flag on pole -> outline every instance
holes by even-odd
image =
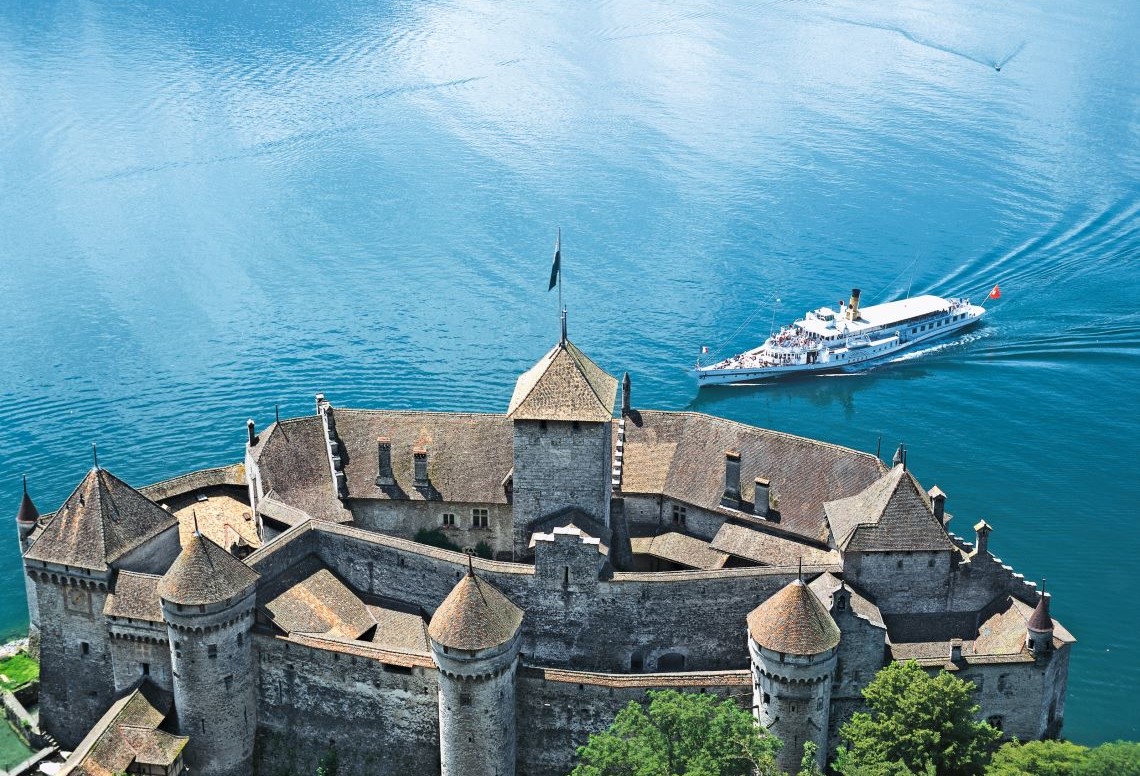
[[[995,284],[988,296],[991,299],[998,299],[1001,297],[1000,286]]]
[[[560,278],[560,230],[559,228],[551,270],[548,288],[548,291],[554,289]]]
[[[706,354],[710,351],[708,346],[701,346],[701,355]]]

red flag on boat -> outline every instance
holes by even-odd
[[[1001,296],[1001,294],[999,285],[995,285],[989,294],[989,298],[994,299],[999,299]]]

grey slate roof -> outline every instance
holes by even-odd
[[[618,381],[599,367],[568,340],[557,345],[517,380],[507,413],[508,418],[515,420],[534,420],[607,422],[612,419]]]
[[[17,514],[17,523],[34,523],[39,517],[39,513],[28,493],[26,477],[23,484],[23,492],[20,505]]]
[[[1050,596],[1042,592],[1032,614],[1026,624],[1028,629],[1041,633],[1053,630],[1053,622],[1049,612]]]
[[[878,607],[865,597],[848,586],[852,610],[859,616],[880,628],[887,629]],[[825,572],[811,582],[808,586],[826,608],[832,610],[832,597],[835,591],[841,587],[841,581],[829,572]]]
[[[182,605],[205,605],[219,603],[246,591],[254,585],[259,576],[255,571],[200,533],[195,533],[158,584],[158,593],[163,600]]]
[[[822,505],[826,500],[857,493],[878,479],[883,468],[874,456],[835,445],[750,426],[698,413],[642,410],[627,423],[621,491],[628,494],[659,494],[712,511],[740,515],[719,506],[724,486],[725,450],[732,449],[741,453],[741,490],[744,501],[752,502],[756,477],[768,478],[778,502],[778,518],[763,522],[771,531],[795,534],[816,542],[825,542],[827,530]],[[743,514],[741,520],[759,519]]]
[[[823,653],[837,646],[840,640],[840,631],[827,610],[817,597],[800,578],[783,588],[753,610],[747,617],[749,635],[761,646],[772,651],[805,656]]]
[[[515,636],[521,626],[523,611],[494,586],[469,572],[456,585],[435,612],[428,627],[428,633],[432,640],[444,647],[470,651],[478,651],[503,644]]]
[[[315,555],[309,555],[284,573],[258,596],[265,602],[259,605],[278,627],[288,633],[300,632],[335,638],[358,639],[368,630],[377,625],[377,621],[367,605]]]
[[[902,465],[897,465],[857,495],[825,503],[824,508],[836,546],[843,551],[859,552],[956,550],[941,523],[934,518],[928,494]]]
[[[339,501],[333,487],[320,416],[313,415],[275,423],[263,432],[258,446],[254,453],[258,461],[265,493],[269,496],[303,511],[313,518],[337,522],[351,521],[351,515]]]
[[[113,592],[107,596],[103,611],[104,615],[152,622],[163,622],[158,586],[161,576],[127,571],[119,571],[115,583]]]
[[[124,555],[176,524],[176,518],[104,469],[96,468],[90,471],[71,495],[50,519],[26,554],[28,559],[104,571]]]
[[[632,540],[634,551],[651,555],[675,563],[697,569],[712,570],[722,568],[727,560],[727,554],[716,550],[703,540],[677,532],[666,532],[650,538]]]

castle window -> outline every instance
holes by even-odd
[[[142,675],[146,676],[150,676],[150,664],[145,662],[141,663]]]
[[[904,566],[904,563],[902,559],[899,559],[896,564],[896,568],[901,570]]]
[[[238,632],[236,639],[237,644],[239,647],[243,645],[243,634],[239,633]]]
[[[470,693],[461,693],[459,700],[461,706],[470,706],[472,703],[472,699]]]
[[[204,604],[198,606],[199,613],[203,613],[206,611],[206,607]]]
[[[678,504],[672,504],[672,517],[674,525],[686,526],[687,511],[685,506]]]
[[[443,513],[441,517],[441,522],[442,526],[447,527],[455,527],[455,519],[456,517],[454,513]]]
[[[643,671],[644,667],[644,658],[640,651],[637,651],[632,654],[630,658],[630,671],[633,673],[639,673]]]
[[[488,524],[489,514],[488,509],[484,508],[472,508],[472,528],[487,528]]]
[[[840,611],[845,611],[847,607],[847,602],[846,598],[841,596],[837,602],[837,609]]]
[[[80,642],[81,654],[85,656],[90,654],[90,644],[87,642]]]
[[[225,689],[228,691],[232,689],[233,681],[233,675],[228,675],[224,677],[224,681]]]
[[[576,432],[580,430],[580,426],[579,421],[573,421],[572,424],[572,432]]]
[[[208,658],[212,659],[216,659],[218,654],[217,644],[207,644],[207,654]]]
[[[928,561],[928,567],[933,568],[935,565],[935,558],[933,555]]]
[[[770,693],[765,692],[764,694],[763,692],[763,704],[768,705],[771,703],[771,698],[769,694]]]
[[[547,421],[545,420],[540,420],[540,431],[545,432],[547,429]]]
[[[1001,731],[1003,728],[1003,719],[1002,715],[991,715],[986,720],[989,725],[997,730]]]

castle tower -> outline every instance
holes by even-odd
[[[805,741],[812,740],[818,747],[817,763],[822,767],[827,753],[830,698],[840,631],[827,610],[800,578],[789,584],[747,615],[748,645],[752,664],[753,700],[754,713],[761,724],[785,743],[778,755],[778,767],[793,774],[799,769]]]
[[[468,574],[456,585],[434,614],[428,628],[433,658],[439,670],[439,728],[441,776],[514,776],[516,761],[515,677],[521,638],[523,611],[492,585],[474,575],[470,567]]]
[[[39,517],[39,513],[28,493],[26,475],[23,480],[23,493],[16,519],[21,555],[25,554],[31,545],[31,537],[36,528]],[[35,583],[30,575],[25,575],[25,588],[29,619],[29,652],[38,657],[40,637],[38,607]]]
[[[1050,595],[1042,590],[1039,600],[1027,623],[1026,647],[1037,657],[1044,657],[1053,651],[1053,623],[1050,613]]]
[[[513,510],[514,549],[516,557],[526,555],[531,525],[537,520],[566,507],[577,507],[608,527],[611,486],[611,428],[618,380],[605,372],[568,340],[564,339],[534,366],[518,378],[507,413],[514,429]]]
[[[256,727],[256,676],[250,634],[254,618],[256,572],[196,531],[158,585],[163,617],[167,624],[171,652],[174,695],[179,733],[191,738],[186,750],[186,764],[197,776],[244,776],[252,771],[253,744]]]

